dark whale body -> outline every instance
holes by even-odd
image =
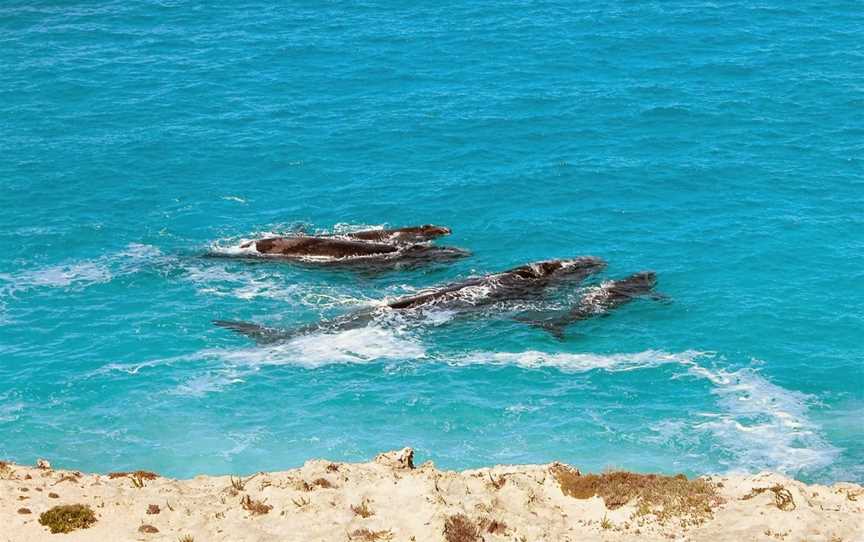
[[[392,269],[404,269],[454,260],[470,255],[468,251],[451,247],[441,247],[430,244],[431,240],[450,233],[450,229],[440,226],[425,225],[391,229],[369,230],[329,235],[309,235],[301,233],[282,237],[271,237],[243,243],[240,247],[244,252],[236,253],[212,252],[208,257],[288,261],[309,266],[343,268],[359,271],[377,272]]]
[[[370,242],[337,238],[302,236],[266,238],[254,241],[254,245],[257,252],[263,255],[282,257],[307,258],[323,257],[328,258],[348,258],[388,254],[396,252],[400,249],[392,244]],[[240,246],[247,249],[252,246],[253,241]]]
[[[606,316],[611,311],[640,297],[649,296],[655,299],[663,299],[661,295],[654,292],[657,281],[655,272],[646,271],[634,274],[621,280],[609,281],[588,289],[575,307],[563,315],[541,320],[532,320],[528,322],[542,328],[559,338],[563,338],[564,330],[567,326],[576,322],[599,316]]]
[[[472,278],[387,302],[383,306],[384,310],[405,311],[434,307],[444,309],[464,311],[505,300],[517,301],[531,299],[541,295],[549,286],[562,281],[579,281],[605,268],[605,261],[590,256],[568,260],[550,260],[522,266],[504,272]],[[338,331],[365,326],[381,308],[363,310],[330,320],[291,330],[280,330],[243,322],[218,320],[213,322],[217,325],[251,337],[262,343],[274,342],[317,331]]]
[[[451,233],[450,229],[442,226],[430,225],[424,225],[390,229],[386,229],[366,230],[346,233],[340,235],[343,237],[354,239],[384,243],[395,243],[399,244],[428,242],[437,238]]]

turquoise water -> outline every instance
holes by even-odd
[[[859,2],[705,1],[596,4],[567,2],[389,2],[268,4],[252,2],[12,2],[0,8],[0,457],[28,463],[45,456],[63,467],[103,471],[143,467],[176,476],[289,468],[313,457],[362,461],[385,449],[412,445],[420,458],[448,468],[561,460],[589,469],[612,467],[683,473],[778,470],[812,481],[864,480],[864,217],[864,13]],[[608,260],[607,278],[653,269],[670,303],[640,301],[570,328],[563,342],[503,315],[467,318],[432,312],[419,322],[384,319],[366,328],[263,347],[211,325],[219,317],[287,327],[352,310],[416,289],[541,259],[591,254]],[[437,222],[454,228],[443,244],[469,248],[474,257],[446,266],[371,276],[201,257],[211,249],[302,224],[321,231]]]

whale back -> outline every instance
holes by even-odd
[[[319,257],[340,258],[366,256],[397,252],[397,248],[388,244],[330,238],[298,236],[294,237],[285,237],[267,238],[256,241],[256,250],[261,254],[300,257]]]
[[[417,243],[426,242],[451,233],[450,229],[442,226],[430,225],[424,225],[420,226],[416,226],[392,229],[368,230],[346,233],[343,237],[367,241],[390,243]]]

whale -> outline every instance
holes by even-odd
[[[545,330],[560,339],[564,339],[564,331],[566,327],[580,321],[600,316],[606,316],[612,311],[639,298],[648,297],[657,300],[663,300],[667,297],[654,291],[657,283],[656,273],[649,271],[642,271],[619,280],[610,280],[589,288],[584,292],[576,306],[564,313],[541,319],[523,319],[528,323]]]
[[[390,229],[377,229],[348,232],[341,234],[334,234],[334,236],[340,236],[346,238],[383,243],[408,244],[428,242],[442,236],[451,235],[451,229],[446,227],[428,224],[424,225]]]
[[[235,249],[212,251],[205,256],[215,258],[229,258],[253,260],[270,260],[285,261],[309,266],[343,268],[372,272],[394,269],[408,269],[436,263],[447,262],[469,256],[470,252],[460,248],[439,246],[430,243],[431,239],[449,234],[450,230],[442,226],[426,225],[386,230],[367,230],[335,235],[310,235],[299,233],[290,236],[270,237],[243,242]]]
[[[402,313],[432,308],[462,312],[473,310],[502,301],[523,301],[539,298],[552,286],[566,282],[580,282],[589,276],[602,270],[606,263],[600,258],[586,256],[567,260],[547,260],[519,266],[506,271],[475,277],[433,288],[415,294],[381,302],[372,307],[309,325],[287,330],[262,326],[254,323],[225,320],[214,320],[215,325],[247,336],[262,344],[272,343],[315,332],[336,332],[366,326],[383,311]]]
[[[378,243],[338,238],[298,235],[294,236],[266,238],[254,241],[250,241],[240,245],[241,249],[253,249],[259,255],[287,258],[349,258],[390,254],[398,251],[399,247],[385,243]]]
[[[343,258],[385,254],[397,252],[401,245],[409,245],[425,243],[452,232],[449,228],[433,225],[423,225],[391,229],[374,229],[317,236],[301,234],[284,237],[270,237],[241,244],[239,248],[248,249],[254,246],[254,250],[261,254],[282,256],[321,257]]]

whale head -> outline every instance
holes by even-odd
[[[571,259],[563,259],[549,260],[537,262],[516,268],[512,272],[526,279],[537,279],[562,278],[571,275],[585,276],[589,274],[598,272],[605,267],[605,263],[602,259],[588,256]]]
[[[451,233],[451,229],[443,226],[439,226],[430,224],[428,224],[417,227],[418,233],[421,233],[426,239],[431,239],[452,234]]]
[[[613,289],[619,293],[632,296],[644,294],[650,292],[656,287],[657,281],[656,273],[649,271],[644,271],[632,275],[623,279],[614,282]]]

